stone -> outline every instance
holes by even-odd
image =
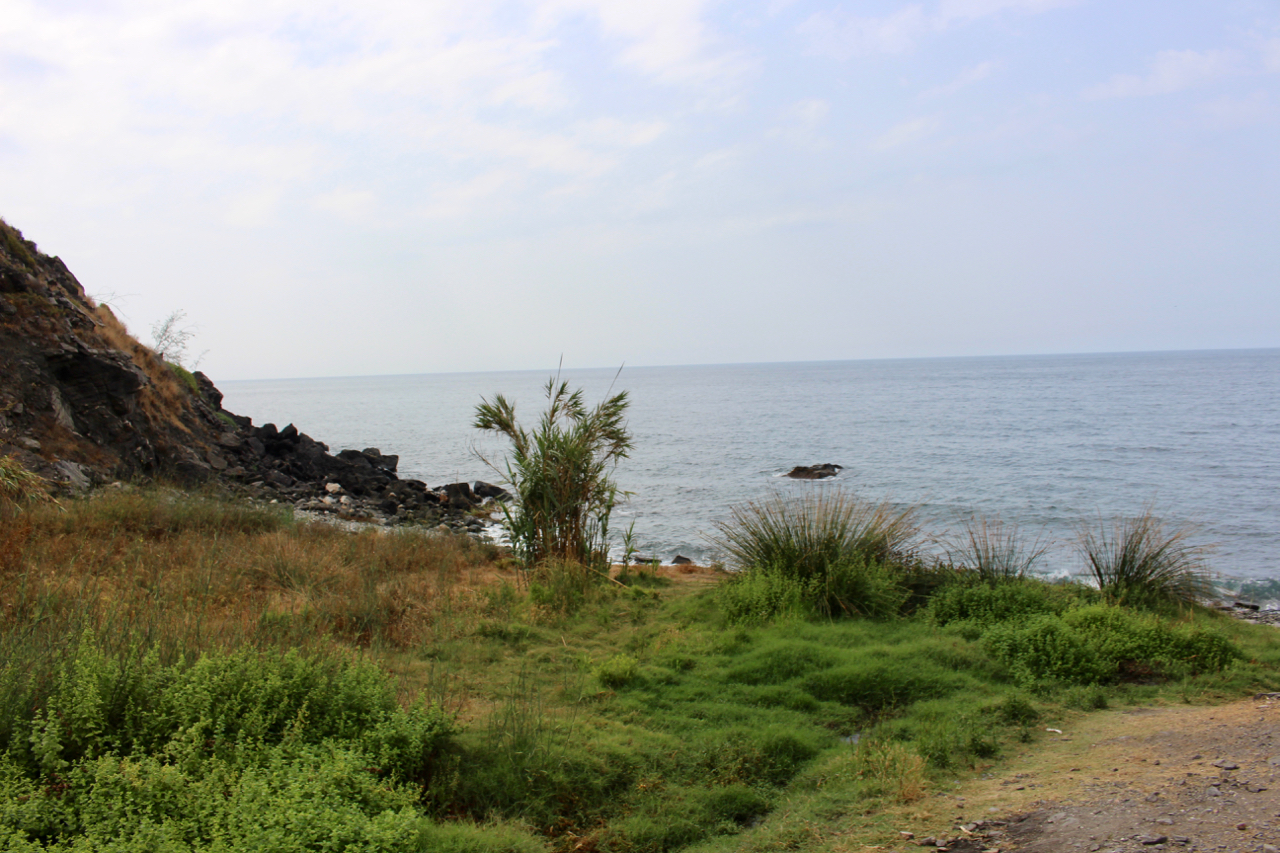
[[[818,465],[794,467],[786,476],[793,479],[802,479],[809,480],[830,478],[836,476],[844,467],[839,465],[830,463],[818,464]]]
[[[508,500],[512,497],[508,491],[498,486],[482,481],[475,481],[473,488],[473,493],[482,500],[491,498],[495,500],[504,501]]]
[[[24,436],[18,439],[17,443],[28,450],[35,451],[39,451],[42,446],[40,442],[33,438]]]
[[[339,483],[329,482],[324,485],[325,491],[331,495],[342,493],[342,487]]]
[[[671,562],[672,565],[690,565],[694,564],[694,561],[681,555],[676,555]]]
[[[84,467],[74,462],[66,460],[59,460],[54,466],[65,478],[68,485],[75,491],[84,491],[90,488],[92,483]]]

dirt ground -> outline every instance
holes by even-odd
[[[1171,706],[1110,711],[1081,717],[1060,734],[1048,732],[1027,760],[1017,760],[1013,775],[994,775],[963,787],[963,796],[952,796],[955,818],[946,832],[933,835],[904,828],[900,844],[880,848],[910,851],[929,846],[964,853],[1020,851],[1024,853],[1127,853],[1156,850],[1280,852],[1280,694],[1266,694],[1256,698],[1213,707]],[[935,804],[935,814],[946,806]]]

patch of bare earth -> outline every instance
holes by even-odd
[[[898,849],[911,850],[913,845],[960,851],[1022,851],[1026,853],[1132,853],[1155,850],[1226,851],[1233,853],[1280,853],[1280,694],[1266,694],[1255,699],[1211,707],[1175,706],[1120,710],[1081,717],[1036,746],[1035,752],[1015,764],[1017,772],[985,779],[964,789],[964,797],[954,797],[956,820],[941,834],[904,839]]]

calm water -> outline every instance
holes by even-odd
[[[1198,524],[1200,541],[1216,543],[1212,566],[1228,577],[1280,579],[1280,501],[1280,350],[932,359],[644,368],[563,372],[594,403],[612,389],[630,391],[635,451],[617,470],[618,484],[635,495],[614,519],[619,532],[633,521],[641,553],[709,559],[715,552],[706,538],[733,505],[774,492],[797,493],[829,485],[792,481],[780,476],[795,465],[834,462],[847,467],[834,482],[865,497],[919,505],[930,530],[943,537],[966,512],[996,514],[1054,542],[1043,569],[1071,573],[1082,568],[1070,545],[1081,521],[1137,513],[1150,503],[1170,522]],[[480,397],[501,393],[515,400],[526,425],[538,415],[548,371],[325,379],[221,382],[227,409],[261,422],[292,423],[332,449],[375,447],[401,456],[400,473],[431,484],[500,477],[475,456],[478,451],[501,465],[504,443],[469,427]]]

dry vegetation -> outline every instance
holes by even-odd
[[[481,548],[463,539],[417,534],[349,533],[324,525],[295,525],[276,508],[239,506],[178,493],[146,492],[125,488],[59,507],[34,507],[25,513],[24,525],[7,529],[8,540],[23,540],[22,561],[15,561],[19,541],[9,542],[0,591],[7,625],[40,623],[41,633],[74,636],[80,626],[103,631],[117,622],[191,651],[251,644],[305,645],[333,636],[361,646],[404,649],[436,641],[465,625],[477,605],[482,578],[494,572]]]

